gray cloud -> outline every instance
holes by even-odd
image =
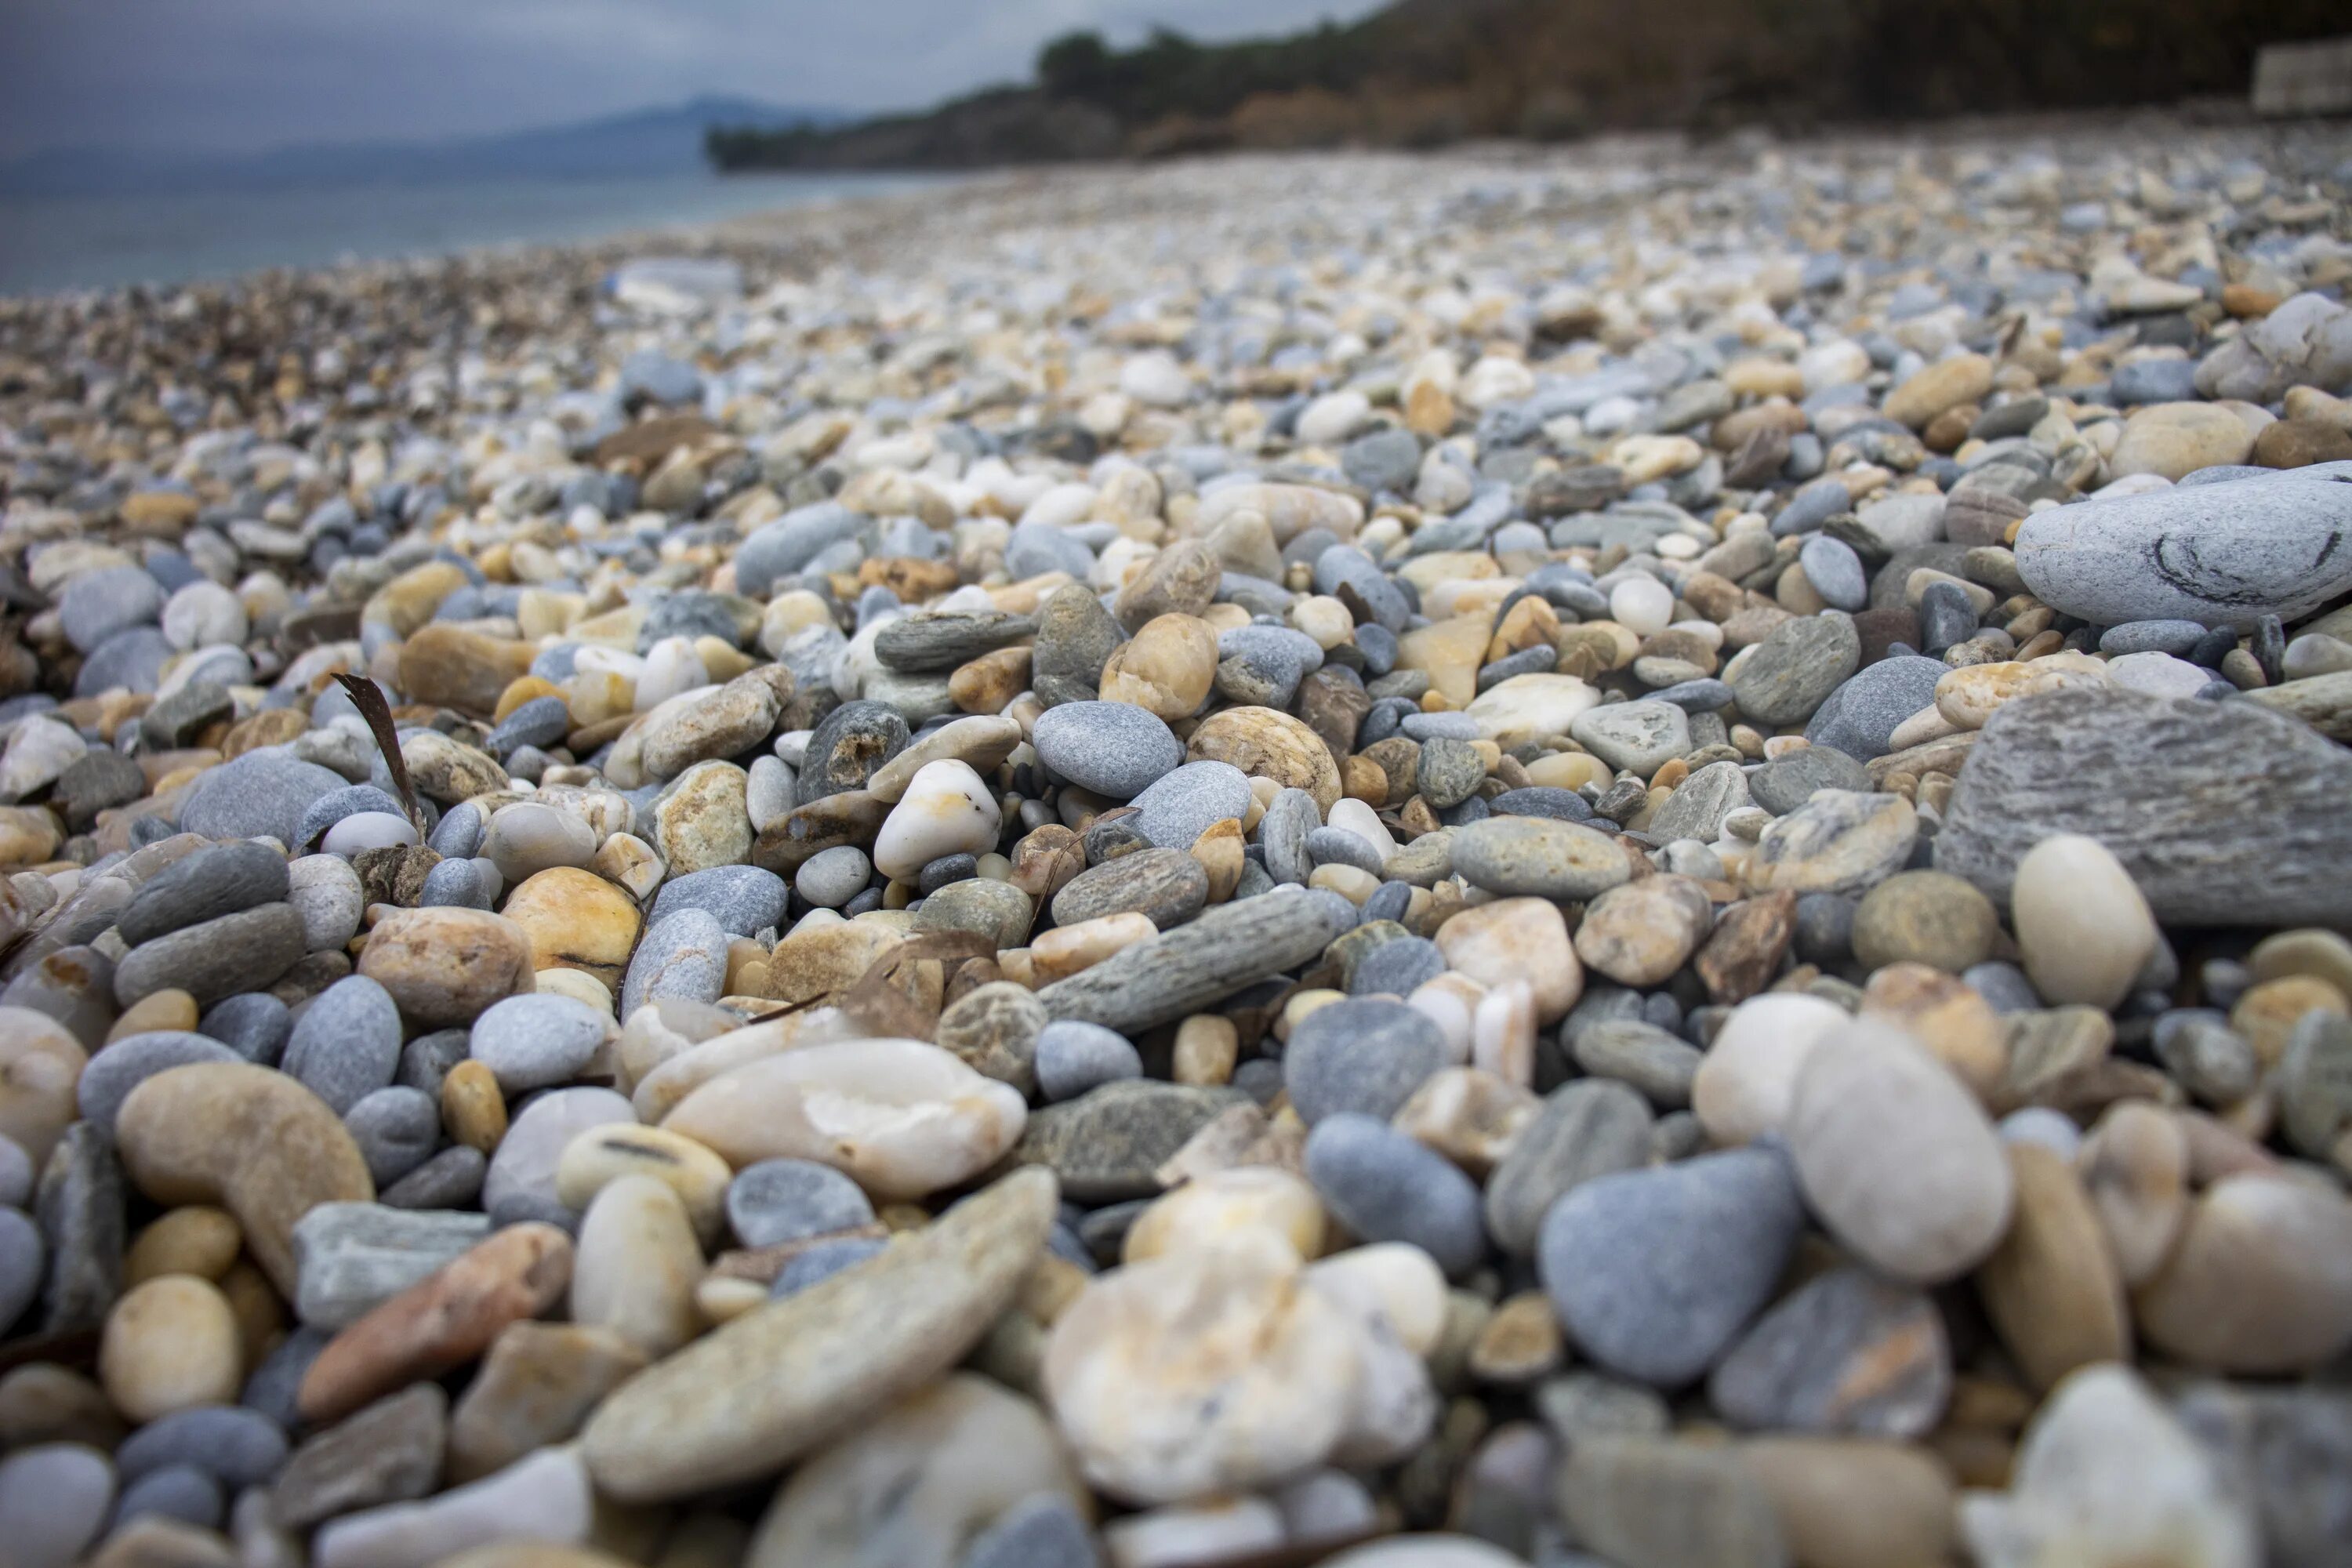
[[[0,156],[56,145],[86,143],[227,148],[325,140],[425,138],[544,123],[720,91],[788,104],[871,110],[918,106],[977,85],[1025,79],[1038,44],[1061,31],[1087,26],[1124,42],[1161,23],[1207,39],[1278,32],[1374,10],[1372,0],[0,0]]]

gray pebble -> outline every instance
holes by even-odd
[[[126,1485],[154,1470],[175,1465],[190,1465],[205,1471],[231,1491],[268,1481],[287,1458],[288,1444],[282,1428],[257,1411],[231,1405],[200,1405],[166,1415],[131,1434],[115,1452],[115,1463]]]
[[[1039,1493],[1005,1510],[985,1529],[973,1537],[956,1568],[1100,1568],[1101,1558],[1086,1523],[1067,1499],[1053,1493]]]
[[[2204,624],[2190,620],[2138,620],[2109,627],[2100,636],[2099,651],[2111,656],[2154,651],[2187,658],[2210,634]]]
[[[298,840],[300,816],[313,800],[345,786],[349,781],[331,770],[269,748],[247,752],[209,769],[197,779],[180,812],[181,828],[220,840],[268,836],[291,847]]]
[[[382,985],[366,976],[352,975],[336,982],[310,1002],[295,1021],[281,1068],[308,1087],[339,1114],[346,1113],[366,1095],[391,1084],[400,1065],[403,1030],[397,1006]]]
[[[1321,815],[1314,797],[1304,790],[1286,787],[1276,795],[1261,816],[1256,836],[1264,852],[1266,874],[1277,884],[1304,884],[1311,873],[1315,864],[1307,840],[1321,826]]]
[[[1803,806],[1816,790],[1826,789],[1868,793],[1873,787],[1868,773],[1858,760],[1832,745],[1816,744],[1791,752],[1765,763],[1748,777],[1748,790],[1754,802],[1777,816],[1785,816]]]
[[[488,889],[484,886],[473,861],[465,859],[444,859],[428,870],[416,900],[420,908],[448,907],[490,910],[494,901]]]
[[[37,1296],[44,1276],[47,1250],[38,1227],[30,1216],[16,1207],[0,1207],[0,1334],[5,1334]]]
[[[332,1331],[299,1325],[263,1357],[261,1364],[248,1374],[239,1397],[239,1406],[256,1411],[284,1431],[293,1432],[306,1425],[296,1402],[301,1379],[332,1336]]]
[[[1562,1085],[1547,1095],[1537,1114],[1488,1177],[1484,1202],[1487,1227],[1500,1247],[1517,1257],[1534,1252],[1543,1218],[1562,1196],[1585,1183],[1609,1173],[1645,1166],[1651,1159],[1654,1121],[1645,1100],[1629,1087],[1605,1079],[1581,1079]]]
[[[469,802],[450,806],[427,838],[427,845],[448,860],[468,858],[477,853],[486,831],[486,822],[479,807]]]
[[[841,845],[818,852],[801,866],[794,879],[794,888],[811,905],[838,910],[865,889],[872,876],[871,861],[864,850],[853,845]]]
[[[1544,1220],[1538,1254],[1540,1278],[1576,1347],[1604,1369],[1664,1389],[1679,1388],[1706,1371],[1769,1298],[1804,1223],[1804,1209],[1786,1158],[1777,1148],[1757,1147],[1703,1155],[1679,1164],[1603,1175],[1580,1185],[1559,1201]]]
[[[114,1041],[91,1058],[78,1081],[78,1104],[83,1117],[112,1131],[123,1103],[138,1086],[157,1074],[182,1066],[205,1062],[237,1062],[243,1059],[233,1049],[201,1033],[164,1030],[130,1036]]]
[[[1145,840],[1158,847],[1188,849],[1201,834],[1219,820],[1246,818],[1253,803],[1247,777],[1229,763],[1207,760],[1185,763],[1150,785],[1133,799],[1139,814],[1131,820]]]
[[[790,1258],[771,1285],[771,1300],[782,1300],[882,1253],[887,1244],[879,1238],[845,1237],[817,1242]]]
[[[1332,1002],[1307,1016],[1293,1030],[1283,1057],[1284,1080],[1295,1108],[1310,1126],[1333,1114],[1359,1112],[1384,1120],[1392,1115],[1424,1080],[1447,1064],[1444,1036],[1433,1020],[1399,1002],[1368,997]]]
[[[1383,858],[1380,851],[1360,835],[1340,828],[1318,826],[1306,834],[1305,848],[1313,866],[1338,864],[1355,868],[1375,876],[1381,873]]]
[[[432,1154],[442,1132],[436,1101],[420,1089],[386,1086],[365,1095],[344,1114],[344,1122],[379,1189],[398,1181]]]
[[[1363,955],[1349,976],[1348,988],[1350,995],[1364,996],[1385,994],[1400,997],[1409,996],[1413,990],[1446,971],[1445,960],[1434,943],[1423,938],[1404,936],[1382,943]]]
[[[1328,1207],[1347,1229],[1367,1242],[1395,1241],[1420,1247],[1451,1277],[1460,1277],[1477,1266],[1486,1252],[1478,1188],[1444,1156],[1371,1116],[1345,1111],[1318,1121],[1305,1142],[1305,1173]]]
[[[515,1116],[491,1160],[482,1189],[482,1207],[497,1226],[538,1219],[576,1230],[579,1216],[556,1196],[556,1167],[564,1150],[579,1133],[602,1125],[635,1124],[638,1119],[628,1099],[603,1088],[571,1088],[545,1091],[528,1101]]]
[[[188,1464],[175,1464],[155,1469],[125,1487],[117,1501],[110,1527],[118,1530],[133,1520],[147,1517],[169,1519],[206,1531],[219,1527],[226,1514],[226,1500],[219,1484],[205,1471]]]
[[[445,1148],[378,1194],[383,1205],[406,1210],[435,1211],[467,1207],[478,1202],[486,1183],[488,1161],[480,1151],[461,1143]]]
[[[1104,1083],[1143,1077],[1143,1064],[1139,1051],[1124,1036],[1100,1026],[1071,1019],[1047,1023],[1036,1040],[1034,1068],[1039,1089],[1048,1101],[1070,1100]]]
[[[652,925],[684,909],[699,909],[714,917],[730,934],[746,936],[782,922],[790,891],[782,877],[754,865],[717,866],[668,880],[662,885],[646,919]]]
[[[1853,613],[1868,606],[1868,578],[1860,557],[1848,543],[1823,533],[1808,539],[1800,551],[1798,560],[1807,580],[1823,601],[1837,609]]]
[[[1037,720],[1033,739],[1040,760],[1055,773],[1108,798],[1128,801],[1183,765],[1185,750],[1164,721],[1143,709],[1124,702],[1076,701],[1052,707]]]
[[[166,868],[142,886],[115,923],[124,943],[134,948],[177,930],[287,899],[289,889],[288,865],[284,856],[262,844],[237,842],[204,847]]]
[[[502,999],[485,1011],[473,1024],[469,1037],[469,1054],[490,1068],[501,1090],[509,1097],[570,1081],[585,1068],[608,1034],[608,1022],[604,1013],[575,998],[554,994],[528,994]]]
[[[726,1191],[725,1208],[730,1226],[741,1247],[761,1247],[874,1224],[876,1215],[872,1204],[856,1184],[839,1171],[814,1161],[773,1159],[750,1164],[736,1173]]]
[[[723,994],[730,936],[715,917],[700,909],[685,909],[652,924],[641,939],[625,978],[619,1016],[625,1017],[647,1002],[672,999],[712,1004]]]

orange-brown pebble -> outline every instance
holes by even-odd
[[[508,1131],[509,1117],[502,1094],[489,1066],[470,1058],[457,1064],[443,1079],[440,1099],[443,1123],[453,1141],[488,1154],[493,1152]]]

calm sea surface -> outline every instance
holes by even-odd
[[[0,196],[0,295],[224,278],[272,267],[315,267],[348,260],[430,256],[485,247],[581,240],[634,230],[697,224],[785,206],[938,183],[923,175],[826,174],[727,177],[696,174],[619,179],[572,179],[123,195]]]

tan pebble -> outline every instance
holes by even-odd
[[[26,1151],[36,1172],[43,1166],[58,1138],[79,1115],[76,1089],[89,1056],[79,1040],[47,1015],[22,1007],[0,1007],[0,1133]]]
[[[2305,1013],[2315,1009],[2341,1017],[2352,1012],[2345,993],[2329,981],[2313,973],[2294,973],[2259,983],[2243,993],[2231,1010],[2230,1026],[2252,1044],[2264,1068],[2275,1068],[2283,1057],[2294,1026]]]
[[[1540,1290],[1528,1290],[1507,1299],[1495,1310],[1470,1349],[1467,1366],[1479,1381],[1506,1387],[1522,1387],[1543,1379],[1559,1368],[1564,1357],[1563,1336],[1548,1296]]]
[[[123,1012],[109,1030],[105,1039],[109,1044],[137,1034],[163,1030],[194,1031],[199,1020],[199,1011],[194,998],[184,989],[169,988],[149,994]]]
[[[298,1278],[291,1249],[291,1229],[301,1215],[322,1202],[373,1200],[374,1186],[356,1143],[335,1113],[300,1083],[277,1071],[242,1063],[200,1063],[167,1070],[142,1083],[125,1100],[117,1121],[117,1142],[130,1177],[149,1197],[169,1204],[217,1203],[236,1217],[248,1249],[284,1298],[293,1299]]]
[[[1943,1563],[1955,1558],[1956,1497],[1953,1473],[1938,1458],[1914,1446],[1855,1438],[1775,1435],[1744,1439],[1736,1449],[1742,1466],[1755,1477],[1772,1503],[1792,1563],[1806,1568],[1891,1568]]]
[[[1055,928],[1036,937],[1028,951],[1040,984],[1069,976],[1100,963],[1123,949],[1157,935],[1157,929],[1149,916],[1132,910]]]
[[[1238,1056],[1238,1031],[1232,1020],[1213,1014],[1197,1014],[1186,1018],[1179,1026],[1172,1049],[1172,1076],[1176,1083],[1196,1086],[1219,1086],[1230,1081]]]
[[[2123,1000],[2157,944],[2159,933],[2147,902],[2123,866],[2105,845],[2084,836],[2062,834],[2042,839],[2019,862],[2011,889],[2012,918],[2025,969],[2043,998],[2054,1004],[2074,1003],[2110,1009]]]
[[[490,1474],[538,1448],[571,1439],[601,1397],[646,1363],[642,1352],[606,1331],[571,1324],[523,1322],[509,1326],[492,1343],[478,1372],[451,1410],[447,1439],[447,1467],[451,1481],[462,1483]]]
[[[244,1240],[235,1217],[220,1208],[204,1205],[191,1205],[170,1211],[143,1228],[133,1240],[123,1260],[123,1279],[126,1289],[167,1274],[188,1274],[216,1283],[236,1259]]]
[[[2340,933],[2318,928],[2303,928],[2276,933],[2259,943],[2251,951],[2246,961],[2256,981],[2268,981],[2294,975],[2305,975],[2325,980],[2347,995],[2352,995],[2352,942]]]
[[[707,1246],[716,1241],[723,1226],[725,1192],[733,1176],[730,1167],[711,1150],[678,1133],[649,1125],[617,1124],[590,1129],[577,1135],[563,1150],[556,1170],[556,1195],[566,1206],[584,1214],[604,1186],[625,1175],[646,1175],[668,1186],[682,1201],[698,1237]]]
[[[444,1127],[454,1142],[490,1154],[505,1136],[509,1118],[501,1091],[490,1068],[483,1062],[470,1058],[457,1063],[442,1080],[440,1106]]]
[[[110,1401],[133,1424],[142,1424],[200,1405],[235,1402],[240,1386],[242,1365],[237,1321],[226,1299],[212,1283],[188,1275],[165,1275],[134,1288],[119,1300],[108,1315],[99,1352],[99,1375]]]
[[[123,1436],[124,1425],[101,1388],[90,1377],[49,1362],[33,1362],[0,1376],[0,1448],[12,1450],[48,1442],[76,1442],[111,1451]]]
[[[221,1276],[218,1285],[237,1322],[243,1365],[256,1368],[283,1338],[287,1328],[287,1309],[265,1274],[249,1259],[240,1258]]]
[[[2011,1143],[2008,1149],[2017,1202],[2008,1236],[1977,1272],[1978,1290],[2000,1335],[2035,1387],[2047,1390],[2072,1370],[2099,1361],[2129,1361],[2132,1353],[2131,1321],[2123,1286],[2093,1202],[2074,1170],[2060,1154],[2037,1145]]]
[[[1335,989],[1322,988],[1308,988],[1296,992],[1286,1001],[1277,1024],[1276,1034],[1286,1041],[1291,1032],[1310,1015],[1325,1006],[1344,999],[1344,994]]]
[[[1523,978],[1532,988],[1538,1024],[1550,1025],[1565,1016],[1583,993],[1583,973],[1558,905],[1541,898],[1501,899],[1455,914],[1438,929],[1434,939],[1450,969],[1489,985]]]
[[[695,1307],[705,1323],[716,1327],[767,1304],[769,1285],[746,1279],[709,1275],[696,1286]]]
[[[1308,887],[1335,891],[1357,905],[1361,905],[1379,890],[1381,884],[1379,878],[1356,867],[1336,862],[1319,866],[1309,875]]]
[[[537,872],[512,889],[503,908],[503,917],[522,929],[530,944],[533,970],[561,967],[581,969],[616,990],[639,932],[640,918],[635,901],[622,888],[593,872],[572,867],[557,867]]]
[[[1242,825],[1237,819],[1227,818],[1206,828],[1190,847],[1190,856],[1206,870],[1209,879],[1208,903],[1222,903],[1230,899],[1240,878],[1244,861],[1244,843]]]
[[[2000,1089],[2010,1066],[2008,1037],[2002,1019],[1980,994],[1952,974],[1921,963],[1892,963],[1873,973],[1864,988],[1860,1015],[1885,1019],[1910,1032],[1966,1084],[1980,1101],[1990,1104]]]
[[[2269,1375],[2310,1372],[2341,1356],[2352,1342],[2352,1202],[2340,1192],[2284,1176],[2246,1174],[2223,1178],[2198,1199],[2168,1261],[2133,1298],[2140,1330],[2151,1345],[2182,1361],[2233,1374]]]
[[[582,1220],[573,1262],[569,1300],[572,1319],[583,1324],[609,1330],[656,1360],[694,1339],[699,1326],[692,1294],[704,1270],[704,1258],[684,1204],[672,1187],[651,1175],[627,1174],[606,1183],[596,1193]]]

